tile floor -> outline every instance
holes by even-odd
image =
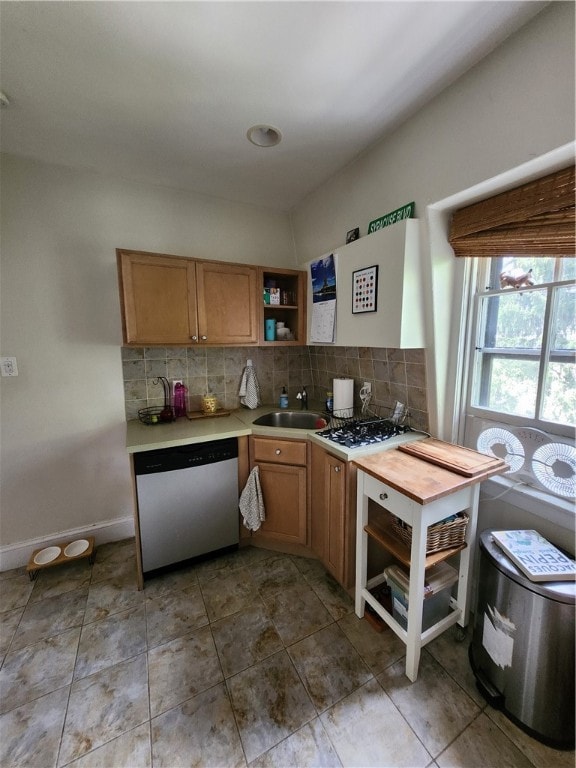
[[[574,753],[551,750],[528,737],[480,698],[467,662],[466,643],[458,643],[451,630],[427,646],[422,655],[419,679],[412,685],[404,675],[403,645],[389,629],[380,634],[354,615],[352,601],[316,561],[250,548],[149,580],[144,591],[136,591],[134,541],[100,546],[93,566],[84,560],[40,572],[32,583],[23,569],[0,574],[0,764],[2,768],[67,766],[101,768],[283,766],[474,767],[562,768],[574,765]]]

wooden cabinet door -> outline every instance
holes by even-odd
[[[345,553],[346,511],[346,463],[326,452],[324,460],[325,464],[324,479],[325,489],[324,494],[326,506],[324,537],[324,550],[323,561],[328,570],[332,573],[339,582],[343,583],[344,579]]]
[[[325,533],[327,513],[325,474],[327,467],[325,459],[327,453],[313,442],[310,447],[310,476],[309,480],[311,489],[310,498],[310,546],[313,553],[322,561],[324,561]]]
[[[311,549],[340,584],[347,589],[353,588],[355,578],[355,531],[356,509],[356,468],[343,461],[313,443],[311,449],[311,506],[310,515]]]
[[[299,544],[306,544],[306,510],[307,506],[306,479],[307,474],[306,467],[281,464],[259,463],[260,482],[264,501],[266,518],[256,535],[287,542]]]
[[[252,266],[228,264],[219,262],[196,262],[196,279],[197,287],[199,342],[207,344],[234,344],[243,345],[256,344],[258,340],[257,315],[257,268]]]
[[[128,344],[178,344],[187,345],[192,344],[197,336],[196,311],[195,263],[189,259],[128,251],[118,251],[118,265],[122,308],[124,340]]]

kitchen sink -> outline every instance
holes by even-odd
[[[309,411],[278,411],[265,414],[254,420],[254,424],[260,426],[303,429],[323,429],[328,424],[328,417],[321,413]]]

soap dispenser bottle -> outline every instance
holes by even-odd
[[[288,399],[288,395],[286,391],[286,387],[283,387],[280,396],[279,404],[280,408],[288,408],[289,403]]]

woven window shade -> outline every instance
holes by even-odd
[[[452,219],[449,239],[456,256],[477,257],[490,257],[514,254],[575,256],[576,252],[575,181],[575,167],[570,167],[454,212]]]

